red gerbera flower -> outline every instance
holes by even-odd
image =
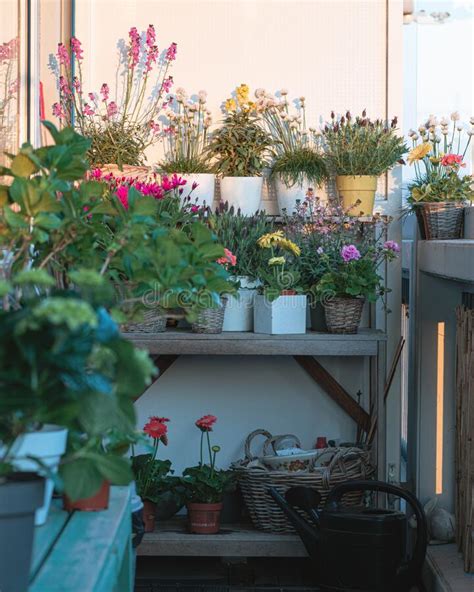
[[[212,431],[213,427],[217,420],[217,417],[212,415],[205,415],[199,419],[195,422],[195,425],[203,432],[208,432]]]
[[[165,422],[170,420],[164,418],[150,417],[148,423],[146,423],[142,430],[151,437],[156,440],[157,439],[161,440],[165,444],[167,444],[167,433],[168,429]]]

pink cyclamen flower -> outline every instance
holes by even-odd
[[[235,266],[237,262],[237,258],[236,257],[229,249],[225,248],[224,251],[224,256],[219,258],[216,262],[221,265],[226,265]]]
[[[167,176],[163,176],[161,183],[161,188],[162,186],[163,191],[167,192],[180,187],[186,185],[187,181],[181,177],[179,177],[175,173],[171,178]]]
[[[100,93],[104,102],[108,100],[110,91],[108,85],[105,83],[103,83],[101,87]]]
[[[173,61],[176,59],[177,49],[177,45],[174,41],[169,47],[167,50],[166,55],[166,60],[169,61]]]
[[[353,260],[356,260],[360,259],[361,255],[359,251],[356,247],[355,245],[346,245],[342,247],[341,252],[341,256],[343,260],[347,263]]]
[[[400,248],[399,244],[395,241],[393,241],[389,240],[384,243],[384,248],[394,253],[398,253],[400,252]]]
[[[52,112],[54,116],[60,118],[64,118],[65,116],[65,114],[60,104],[56,102],[56,103],[53,104],[52,108]]]
[[[84,114],[87,116],[93,116],[95,113],[93,109],[86,103],[84,105],[83,111],[84,109]]]
[[[109,118],[113,117],[114,116],[118,113],[118,108],[117,104],[113,101],[111,101],[107,106],[107,114]]]
[[[57,55],[60,64],[62,65],[69,66],[70,64],[70,57],[69,53],[67,49],[62,42],[58,44]]]
[[[79,61],[83,58],[83,50],[81,44],[81,42],[76,37],[72,37],[70,41],[71,46],[71,50],[72,52]]]
[[[116,195],[119,200],[122,204],[125,209],[128,209],[129,206],[128,201],[128,195],[129,189],[126,185],[122,185],[116,189]]]
[[[101,179],[102,177],[102,172],[100,168],[95,168],[97,169],[93,169],[90,173],[90,178],[93,179]]]
[[[203,432],[209,432],[213,430],[213,427],[217,420],[217,417],[212,415],[205,415],[199,419],[195,422],[195,425]]]
[[[192,213],[196,213],[199,212],[200,208],[198,207],[200,206],[194,205],[191,206],[191,211]]]
[[[461,155],[453,154],[447,154],[441,158],[441,165],[445,167],[457,167],[461,166],[464,167],[466,163],[463,163],[463,159]]]

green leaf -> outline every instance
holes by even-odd
[[[103,474],[99,471],[95,459],[83,458],[79,458],[67,461],[60,466],[60,474],[63,480],[65,493],[74,501],[92,496],[99,490],[104,480]]]
[[[18,177],[23,177],[27,178],[29,177],[38,170],[36,165],[24,154],[20,153],[16,155],[11,164],[11,170],[12,174]]]

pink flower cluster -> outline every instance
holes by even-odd
[[[234,267],[235,266],[237,262],[237,258],[236,257],[229,249],[225,248],[224,251],[224,256],[219,258],[216,262],[221,265]]]
[[[205,415],[196,421],[195,424],[202,432],[209,432],[213,430],[213,427],[217,420],[217,417],[209,414]]]
[[[354,260],[358,260],[362,257],[359,251],[355,245],[351,244],[352,245],[344,245],[341,250],[341,256],[344,261],[344,262],[348,263]]]
[[[392,253],[396,254],[400,252],[400,247],[398,243],[395,241],[389,240],[384,243],[384,249],[385,249],[392,252]]]
[[[17,58],[18,54],[19,41],[17,37],[8,42],[0,44],[0,64]]]
[[[461,155],[453,154],[447,154],[442,157],[441,161],[441,165],[445,167],[451,167],[453,168],[464,167],[466,166]]]

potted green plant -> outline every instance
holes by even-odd
[[[222,203],[214,213],[208,213],[207,222],[215,233],[220,243],[227,246],[230,252],[235,254],[231,264],[227,263],[227,269],[234,281],[239,283],[238,293],[234,296],[229,296],[224,316],[223,331],[253,331],[254,302],[258,283],[257,271],[263,258],[263,251],[256,245],[259,237],[273,230],[274,221],[263,212],[258,213],[251,216],[246,216]]]
[[[222,202],[226,202],[236,210],[246,215],[253,215],[260,207],[263,180],[262,176],[264,168],[268,165],[267,156],[272,142],[270,137],[260,124],[260,118],[255,109],[255,104],[249,100],[249,87],[243,84],[236,88],[235,97],[228,99],[225,104],[225,111],[226,115],[223,125],[213,133],[208,148],[209,155],[215,158],[214,171],[222,177],[220,187]]]
[[[158,121],[167,95],[174,81],[169,73],[177,52],[177,43],[172,43],[161,57],[156,42],[156,33],[153,25],[149,25],[146,31],[140,33],[135,26],[129,30],[128,42],[123,44],[121,59],[124,66],[124,87],[112,92],[106,82],[102,84],[99,92],[86,92],[83,79],[83,50],[80,40],[73,36],[68,47],[59,42],[57,51],[55,72],[59,91],[59,101],[53,104],[53,115],[64,125],[72,125],[85,137],[90,139],[89,159],[92,165],[102,167],[106,172],[133,177],[147,177],[149,170],[145,165],[145,149],[159,139],[160,126]]]
[[[213,534],[218,532],[220,528],[220,518],[223,506],[222,500],[224,493],[229,492],[235,489],[235,476],[233,472],[228,470],[217,470],[216,465],[216,457],[221,448],[217,445],[211,446],[210,434],[218,418],[212,415],[206,415],[198,419],[195,424],[201,432],[200,451],[200,460],[199,465],[185,469],[181,481],[184,487],[187,500],[188,518],[188,528],[191,533],[202,534]],[[208,463],[204,463],[204,448],[206,448],[208,457]]]
[[[402,158],[407,150],[402,137],[397,134],[397,117],[392,118],[391,122],[378,119],[371,121],[364,110],[361,115],[354,118],[348,110],[342,117],[336,117],[335,113],[331,111],[331,121],[326,124],[323,131],[324,147],[329,170],[332,174],[336,174],[336,184],[344,209],[348,211],[355,216],[372,216],[378,177],[385,173],[398,163],[403,164]]]
[[[184,89],[178,88],[175,95],[170,95],[168,99],[168,109],[166,113],[166,124],[161,133],[165,146],[165,159],[159,165],[160,170],[168,174],[175,174],[187,180],[181,197],[183,202],[187,200],[200,207],[206,205],[212,207],[214,198],[215,176],[206,154],[206,150],[209,140],[209,129],[212,124],[212,116],[206,105],[207,92],[201,89],[195,99],[190,99]]]
[[[274,149],[274,155],[271,167],[272,171],[271,175],[276,184],[276,193],[280,214],[290,214],[294,212],[297,204],[304,201],[308,188],[319,188],[327,177],[326,165],[321,148],[321,137],[315,134],[315,130],[306,130],[306,116],[305,97],[301,96],[297,101],[295,112],[291,112],[287,98],[288,92],[284,88],[280,92],[280,100],[263,89],[257,89],[256,94],[256,108],[262,115],[263,122],[273,141]]]
[[[306,319],[307,297],[301,293],[300,276],[296,262],[301,253],[300,247],[285,236],[281,229],[261,236],[256,243],[260,248],[268,253],[258,271],[258,275],[261,284],[258,289],[259,293],[255,298],[254,319],[254,329],[255,333],[278,334],[297,334],[306,333]]]
[[[348,334],[357,333],[365,301],[374,302],[386,293],[382,278],[379,274],[378,269],[382,262],[394,260],[401,249],[396,242],[389,240],[380,245],[371,242],[363,248],[347,242],[339,248],[339,240],[332,247],[321,251],[319,255],[321,263],[326,270],[321,276],[318,283],[314,287],[315,292],[325,311],[326,325],[330,333],[343,333]]]
[[[409,194],[408,201],[410,210],[416,214],[422,238],[427,240],[438,239],[457,239],[462,238],[464,211],[465,204],[474,198],[474,192],[472,176],[460,174],[465,166],[464,158],[469,147],[474,127],[467,133],[464,125],[460,123],[458,113],[451,113],[451,127],[449,120],[443,117],[440,122],[433,116],[423,125],[419,126],[418,133],[412,130],[409,135],[413,146],[408,155],[408,162],[415,168],[415,180],[408,185]],[[462,139],[467,134],[467,140]]]

